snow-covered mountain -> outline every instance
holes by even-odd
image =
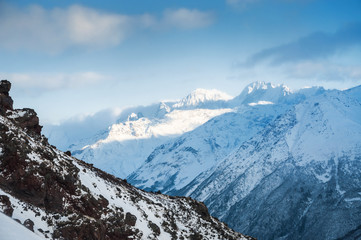
[[[91,136],[77,141],[69,142],[69,139],[63,138],[62,133],[58,128],[48,128],[46,132],[50,142],[57,146],[65,146],[64,142],[68,143],[68,147],[62,147],[64,151],[69,150],[77,157],[119,177],[124,178],[140,166],[156,147],[170,139],[192,130],[214,117],[233,110],[226,106],[227,101],[233,97],[216,90],[197,89],[180,101],[168,102],[163,102],[149,106],[143,107],[136,107],[123,110],[117,117],[117,122]],[[55,129],[58,131],[51,131]]]
[[[193,190],[190,196],[205,202],[212,214],[227,222],[230,226],[240,231],[244,231],[257,237],[267,239],[356,239],[360,236],[361,206],[361,86],[347,91],[334,91],[309,99],[297,105],[282,115],[278,117],[261,131],[244,143],[234,152],[220,162],[204,176],[199,176],[201,183],[196,179],[185,188]]]
[[[125,181],[108,174],[51,146],[45,137],[41,135],[41,126],[34,110],[30,109],[13,109],[12,100],[8,93],[10,89],[10,82],[3,80],[0,84],[0,211],[18,222],[13,221],[2,214],[0,215],[1,229],[7,227],[5,231],[0,231],[0,239],[43,239],[47,238],[58,239],[188,239],[253,239],[235,232],[216,219],[210,216],[205,205],[190,198],[182,197],[171,197],[163,194],[147,193],[132,186]],[[14,224],[22,223],[29,231],[19,225]],[[7,231],[17,231],[12,233]]]
[[[361,86],[345,91],[326,91],[321,88],[308,88],[295,92],[283,87],[286,91],[280,91],[276,95],[267,93],[263,90],[270,85],[256,88],[261,89],[262,94],[255,93],[254,84],[251,89],[249,98],[243,93],[232,101],[242,99],[243,105],[236,112],[224,114],[214,118],[196,129],[160,146],[148,157],[147,161],[127,179],[141,188],[154,191],[160,190],[169,194],[190,196],[204,202],[213,214],[237,230],[245,232],[262,239],[356,239],[360,236],[361,206]],[[275,91],[271,84],[271,91]]]
[[[257,132],[262,129],[279,114],[288,108],[266,105],[260,105],[258,106],[245,106],[234,112],[228,113],[215,117],[193,131],[186,133],[159,146],[149,155],[145,163],[128,177],[127,180],[140,188],[150,191],[159,191],[171,194],[187,195],[186,191],[181,193],[177,191],[190,183],[198,175],[208,170],[230,153],[243,142],[247,140]]]
[[[155,148],[187,132],[191,131],[205,123],[212,118],[226,113],[248,111],[239,109],[247,105],[251,106],[279,104],[289,104],[300,101],[310,95],[314,95],[324,91],[322,88],[303,89],[297,92],[293,92],[285,86],[261,82],[249,84],[239,96],[235,98],[216,90],[197,89],[180,101],[163,102],[148,106],[132,107],[117,113],[116,118],[114,111],[103,112],[103,114],[96,114],[93,118],[89,117],[82,122],[74,125],[68,124],[56,127],[52,126],[45,127],[45,134],[49,137],[49,141],[64,151],[69,150],[77,157],[119,177],[126,177],[141,166]],[[76,139],[75,132],[85,132],[90,129],[82,138]],[[221,155],[229,153],[230,148],[226,151],[220,152]],[[105,127],[110,121],[114,121],[117,117],[116,122]],[[100,119],[96,125],[95,119]],[[209,153],[211,159],[213,153]],[[203,157],[200,154],[199,159]]]
[[[191,186],[185,187],[200,174],[206,177],[206,172],[216,165],[219,161],[223,159],[247,140],[260,131],[277,117],[293,107],[295,103],[300,102],[309,97],[323,93],[325,90],[321,88],[303,89],[297,92],[293,92],[283,85],[275,85],[264,83],[252,83],[237,97],[228,102],[229,105],[234,105],[237,101],[233,112],[220,115],[210,120],[201,126],[190,132],[184,134],[157,147],[147,159],[145,163],[128,177],[128,181],[140,188],[152,191],[161,191],[165,193],[179,195],[189,195],[197,186],[194,182]],[[196,180],[199,184],[202,180],[199,176]],[[270,93],[266,93],[269,89]]]
[[[149,142],[154,141],[153,151],[143,158],[144,163],[128,177],[128,181],[146,190],[193,197],[204,202],[213,214],[237,230],[264,239],[356,239],[360,236],[361,204],[361,145],[361,87],[343,91],[333,90],[328,92],[319,87],[305,88],[294,92],[285,86],[258,82],[251,84],[238,96],[232,99],[210,101],[206,104],[200,104],[195,100],[183,100],[177,103],[158,105],[146,115],[159,120],[159,113],[165,116],[176,111],[214,110],[227,109],[224,113],[215,114],[203,123],[195,127],[156,142],[157,137],[148,138]],[[145,116],[134,110],[118,121],[128,130],[135,126],[135,131],[142,128],[133,124]],[[129,159],[131,159],[134,150],[130,150]],[[205,96],[194,99],[207,99]],[[115,132],[114,137],[120,135]],[[174,108],[176,104],[180,109]]]
[[[243,104],[249,104],[254,105],[258,103],[261,104],[273,104],[283,102],[288,98],[285,98],[293,93],[287,86],[283,85],[275,85],[271,83],[259,82],[254,82],[245,87],[241,94],[233,99],[233,101],[236,105]]]

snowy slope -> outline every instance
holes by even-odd
[[[38,123],[31,109],[15,110],[8,106],[6,112],[0,104],[0,211],[15,219],[36,233],[46,238],[61,239],[251,239],[231,230],[224,224],[209,215],[205,205],[190,198],[180,197],[172,197],[161,194],[148,193],[131,186],[125,181],[108,174],[84,162],[70,156],[52,147],[44,136],[40,135]],[[7,94],[3,94],[3,83],[8,86],[8,82],[2,81],[0,85],[0,98],[11,99]],[[25,232],[22,238],[26,238],[29,234]]]
[[[84,139],[72,144],[68,149],[72,150],[73,155],[119,177],[125,177],[140,166],[154,149],[161,144],[170,139],[192,130],[201,125],[213,117],[233,110],[226,107],[226,103],[231,97],[226,94],[216,90],[211,90],[197,89],[185,98],[177,102],[164,102],[146,107],[140,107],[128,109],[122,112],[119,116],[119,120],[110,126],[109,129],[91,137]]]
[[[208,170],[230,153],[243,142],[247,140],[256,133],[262,129],[279,114],[287,110],[287,106],[278,106],[260,105],[258,106],[245,106],[232,113],[227,113],[214,118],[192,131],[184,134],[157,147],[148,158],[145,163],[127,178],[128,181],[138,187],[150,191],[160,191],[166,193],[186,196],[190,194],[191,189],[185,192],[176,192],[186,186],[196,177],[200,174]]]
[[[128,177],[128,181],[140,188],[152,191],[160,191],[168,194],[188,196],[207,175],[207,171],[214,167],[217,163],[247,140],[260,131],[271,122],[279,115],[284,113],[296,103],[312,96],[321,94],[325,90],[318,88],[303,89],[297,92],[293,92],[283,85],[275,85],[259,82],[250,85],[237,97],[227,104],[232,105],[238,103],[237,107],[234,108],[234,112],[221,115],[214,118],[192,131],[184,134],[157,147],[147,159],[145,163]]]
[[[240,146],[237,150],[222,161],[211,171],[207,173],[207,178],[201,182],[191,196],[205,203],[212,213],[239,231],[245,231],[259,238],[272,239],[353,239],[360,234],[361,208],[361,157],[361,114],[360,87],[347,91],[333,91],[317,97],[311,98],[296,106],[273,122],[260,132]]]
[[[158,104],[129,108],[118,113],[116,122],[101,130],[98,128],[108,122],[101,116],[106,116],[110,119],[114,119],[115,113],[109,112],[94,115],[94,119],[90,118],[85,121],[78,130],[71,131],[75,126],[71,125],[60,131],[64,127],[58,126],[53,132],[48,126],[46,133],[50,142],[64,150],[69,150],[77,157],[119,177],[124,178],[141,166],[152,152],[158,147],[185,133],[191,131],[216,116],[231,112],[239,112],[239,106],[251,106],[281,104],[289,105],[303,100],[309,96],[320,94],[324,90],[320,88],[303,89],[297,92],[293,92],[285,86],[261,82],[249,84],[238,97],[234,98],[217,90],[197,89],[180,101],[168,102],[162,102]],[[209,152],[203,156],[199,155],[198,159],[210,158],[206,165],[200,164],[202,168],[212,165],[213,153]],[[93,129],[76,140],[74,133],[89,129]],[[226,148],[217,154],[228,154],[230,149]],[[99,119],[99,125],[94,124],[95,119]],[[193,173],[191,178],[199,171]],[[71,138],[66,136],[70,134]]]
[[[32,232],[28,229],[23,226],[22,226],[17,222],[9,217],[1,213],[0,214],[0,239],[5,240],[25,239],[28,240],[44,240],[45,238],[39,236]]]

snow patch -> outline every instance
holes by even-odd
[[[267,101],[259,101],[256,103],[252,102],[254,103],[250,103],[247,105],[251,106],[262,105],[266,105],[275,104],[273,102]]]

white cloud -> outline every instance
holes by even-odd
[[[186,9],[168,10],[164,11],[162,18],[158,19],[154,16],[146,13],[142,15],[126,15],[109,13],[78,5],[73,5],[67,8],[44,9],[42,6],[34,5],[22,9],[14,7],[10,5],[2,4],[0,8],[0,47],[7,49],[18,50],[26,50],[46,52],[51,54],[55,54],[74,47],[89,48],[98,48],[115,46],[119,44],[133,33],[142,29],[157,29],[167,27],[181,29],[193,29],[207,26],[213,22],[214,18],[213,13]]]
[[[43,91],[63,89],[70,88],[78,88],[87,86],[97,84],[104,80],[108,79],[107,77],[101,74],[94,72],[80,72],[76,73],[69,73],[71,74],[63,73],[0,73],[0,79],[9,79],[17,88],[32,91],[32,89],[36,89],[38,91]]]
[[[191,10],[183,8],[175,10],[168,10],[164,11],[164,14],[163,21],[165,25],[171,27],[175,27],[183,29],[188,29],[199,28],[207,26],[213,23],[215,19],[214,13],[210,12],[203,12],[195,9]]]
[[[132,20],[129,16],[100,13],[94,10],[86,8],[79,6],[71,6],[65,13],[63,9],[59,14],[65,14],[66,28],[68,32],[71,41],[78,44],[100,45],[105,44],[115,45],[125,38],[129,30],[127,29],[130,27]],[[63,17],[59,17],[60,20]]]
[[[24,9],[20,9],[8,6],[2,9],[0,15],[0,46],[5,48],[12,49],[43,51],[50,53],[56,53],[62,51],[67,48],[76,46],[87,47],[96,47],[113,46],[118,44],[128,35],[132,23],[132,19],[126,16],[99,12],[92,9],[76,5],[71,6],[66,9],[55,8],[51,10],[47,10],[39,6],[34,5]]]

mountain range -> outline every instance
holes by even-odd
[[[263,239],[354,239],[361,236],[361,184],[360,146],[361,134],[361,86],[346,90],[326,90],[321,87],[304,88],[294,92],[284,85],[274,85],[270,83],[256,82],[249,85],[237,96],[233,98],[215,91],[198,90],[178,102],[164,102],[147,107],[128,109],[102,136],[85,146],[76,145],[72,153],[97,166],[109,170],[117,176],[127,176],[127,181],[146,191],[159,191],[175,196],[189,196],[205,203],[211,213],[238,231]],[[124,133],[138,137],[150,134],[143,140],[123,140]],[[190,124],[197,116],[203,116],[196,124]],[[131,168],[127,168],[127,164],[134,163]],[[170,117],[176,115],[177,121]],[[126,155],[121,155],[125,148]]]
[[[204,204],[187,197],[174,197],[157,193],[149,193],[134,187],[125,180],[120,179],[71,156],[70,152],[64,153],[48,143],[48,139],[41,133],[42,128],[39,124],[39,119],[35,111],[27,108],[21,109],[13,109],[13,101],[9,94],[11,83],[3,79],[0,84],[0,222],[0,239],[88,239],[227,239],[254,239],[236,232],[231,229],[217,219],[209,215],[207,208]]]

